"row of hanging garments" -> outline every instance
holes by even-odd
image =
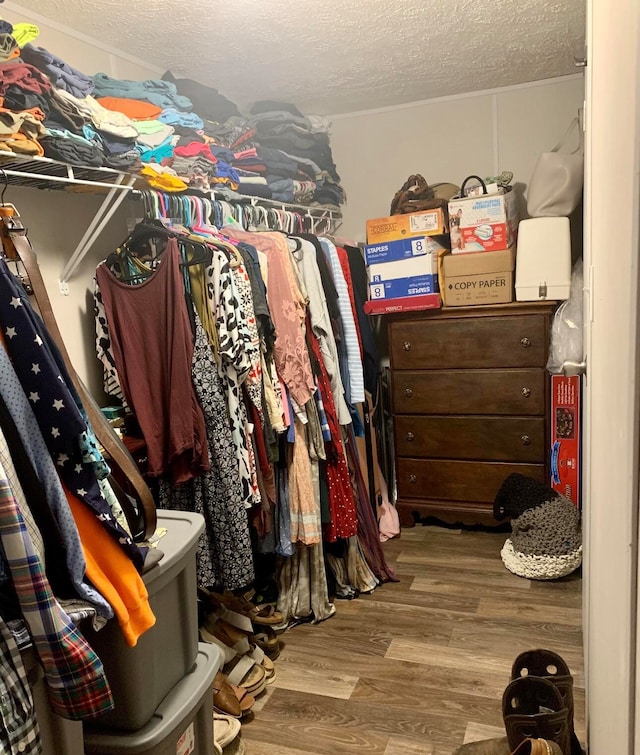
[[[378,369],[373,337],[361,307],[366,294],[365,265],[359,249],[338,247],[330,237],[269,231],[248,231],[233,223],[218,227],[197,216],[189,226],[146,220],[96,269],[95,292],[98,355],[104,366],[106,391],[122,400],[135,416],[147,446],[148,476],[158,478],[159,506],[202,513],[207,524],[198,549],[198,585],[233,590],[248,587],[256,577],[256,554],[278,554],[279,606],[285,622],[327,618],[336,610],[329,601],[324,554],[331,550],[330,564],[344,563],[335,581],[349,591],[369,590],[391,577],[380,548],[377,526],[360,466],[356,438],[363,430],[359,408],[368,392],[375,393]]]
[[[85,621],[98,630],[113,616],[118,620],[125,640],[131,647],[155,622],[141,573],[161,556],[136,542],[86,410],[77,377],[70,368],[57,328],[54,335],[33,307],[23,282],[28,284],[20,250],[36,263],[22,224],[2,204],[0,224],[2,245],[0,260],[0,640],[1,751],[40,752],[38,726],[18,647],[33,645],[42,666],[52,710],[69,719],[89,719],[114,707],[112,696],[102,663],[79,629]],[[39,303],[50,319],[54,319],[48,300]],[[40,276],[40,292],[45,289]]]

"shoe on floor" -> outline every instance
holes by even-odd
[[[506,736],[504,737],[467,743],[458,748],[453,755],[511,755],[511,753]]]
[[[559,691],[552,682],[544,678],[532,676],[523,676],[510,682],[504,691],[502,705],[504,723],[509,744],[512,752],[517,750],[518,746],[528,738],[552,740],[558,744],[563,755],[571,755],[570,733],[567,708]]]
[[[555,742],[551,740],[528,738],[522,742],[512,754],[513,755],[562,755],[562,751],[559,745]]]
[[[227,715],[219,714],[214,712],[213,719],[213,727],[214,741],[223,749],[234,741],[240,733],[241,725],[238,719]]]
[[[509,747],[508,742],[506,737],[469,743],[459,748],[455,751],[454,755],[563,755],[560,746],[551,740],[535,739],[528,738],[521,743],[518,748],[512,752]]]
[[[225,747],[223,751],[223,755],[245,755],[246,751],[246,748],[241,736],[238,736],[232,743]]]
[[[569,732],[570,736],[571,755],[583,755],[583,751],[574,730],[574,708],[573,691],[574,681],[567,664],[561,656],[554,652],[546,649],[535,649],[519,654],[513,663],[511,674],[512,679],[528,676],[534,676],[548,679],[559,691],[568,713]]]

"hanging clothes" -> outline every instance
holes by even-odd
[[[78,720],[94,717],[113,708],[113,700],[102,663],[61,607],[53,595],[15,499],[7,481],[5,471],[0,465],[0,540],[18,597],[22,613],[43,666],[51,706],[54,711],[63,717]]]
[[[205,517],[205,532],[199,543],[197,555],[197,578],[199,586],[210,587],[219,585],[227,589],[236,589],[248,586],[254,578],[253,558],[242,486],[239,479],[237,457],[228,417],[228,409],[215,359],[201,323],[197,317],[192,373],[195,389],[203,409],[211,458],[211,469],[202,476],[181,485],[164,485],[162,495],[163,507],[200,513]]]
[[[184,482],[209,469],[209,463],[204,418],[193,387],[190,374],[193,351],[192,334],[184,297],[184,291],[179,267],[181,258],[176,239],[169,238],[160,266],[143,283],[131,286],[117,279],[104,263],[97,267],[96,276],[107,318],[115,362],[126,399],[135,412],[147,445],[149,476],[156,476],[170,472],[175,482]]]
[[[46,446],[31,408],[4,348],[0,348],[0,395],[20,436],[20,441],[27,450],[37,476],[46,494],[48,503],[55,517],[66,547],[66,561],[70,576],[78,595],[94,605],[99,615],[106,619],[114,617],[112,608],[98,592],[84,580],[86,565],[77,529],[53,462]]]
[[[305,302],[296,286],[285,238],[279,234],[271,233],[251,234],[233,227],[222,229],[231,236],[255,245],[267,255],[269,270],[269,282],[267,286],[267,299],[276,330],[276,339],[274,347],[274,355],[277,371],[287,386],[293,399],[302,407],[311,397],[315,389],[307,352],[304,343],[303,325],[305,314]]]
[[[80,404],[62,358],[39,318],[35,313],[26,295],[8,269],[5,261],[0,259],[0,322],[4,328],[6,348],[22,387],[28,397],[48,448],[55,462],[59,474],[66,487],[85,502],[94,512],[101,524],[127,553],[141,572],[144,562],[144,554],[113,516],[98,483],[96,471],[104,478],[109,473]]]
[[[38,720],[36,714],[34,700],[20,651],[12,634],[4,620],[0,616],[0,699],[3,703],[0,707],[0,751],[9,755],[38,755],[43,751]]]
[[[317,260],[316,250],[313,244],[305,238],[299,237],[293,237],[294,241],[298,240],[301,248],[294,255],[302,275],[309,299],[308,308],[313,331],[319,342],[321,352],[326,371],[330,378],[331,388],[339,422],[346,425],[351,423],[351,416],[344,397],[344,389],[340,374],[338,353],[319,266]]]
[[[313,359],[312,363],[316,372],[319,390],[328,427],[329,439],[325,444],[326,452],[326,460],[321,465],[326,477],[330,519],[325,528],[326,539],[331,543],[339,538],[348,538],[356,534],[358,525],[355,500],[350,482],[350,477],[343,447],[342,437],[329,380],[320,350],[320,346],[311,328],[311,320],[307,319],[307,339]]]
[[[256,474],[255,461],[247,436],[247,419],[243,404],[241,386],[251,370],[251,362],[247,353],[246,344],[250,338],[246,325],[246,317],[241,305],[240,296],[232,272],[228,254],[223,249],[212,247],[212,263],[207,270],[207,293],[211,307],[215,315],[218,344],[216,352],[217,364],[227,402],[233,440],[236,448],[236,457],[239,467],[239,475],[242,488],[242,498],[247,507],[260,502],[260,497]]]
[[[364,401],[364,382],[362,362],[360,354],[360,345],[355,324],[349,291],[342,269],[336,247],[330,239],[320,238],[320,242],[329,262],[338,294],[338,304],[342,323],[344,330],[344,347],[346,351],[346,363],[343,367],[343,384],[344,382],[344,372],[348,374],[349,389],[347,396],[348,403],[353,405]]]

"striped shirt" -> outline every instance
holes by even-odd
[[[330,265],[338,295],[338,305],[344,331],[344,339],[347,356],[347,364],[349,376],[349,384],[347,400],[352,406],[365,401],[363,368],[359,342],[348,288],[335,245],[328,239],[320,237],[320,243],[327,256]]]

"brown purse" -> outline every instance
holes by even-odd
[[[409,177],[393,197],[390,210],[390,215],[396,215],[429,210],[440,208],[447,214],[448,200],[459,191],[459,187],[454,184],[446,183],[438,183],[429,185],[424,177],[418,173]]]

